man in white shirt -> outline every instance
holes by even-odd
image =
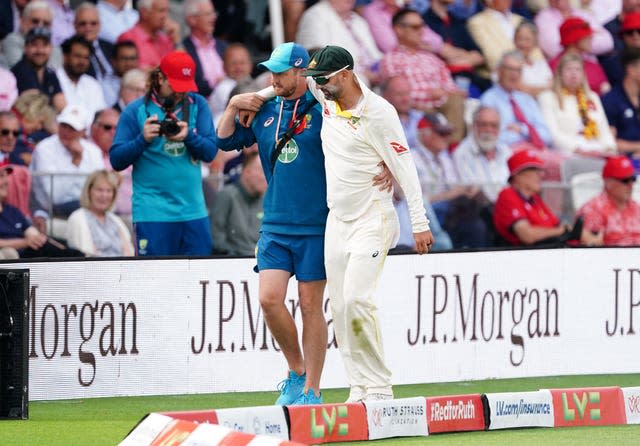
[[[64,41],[62,45],[63,57],[63,66],[56,71],[57,76],[67,103],[82,106],[86,114],[88,120],[83,128],[87,128],[91,123],[96,112],[106,107],[104,96],[101,86],[96,79],[86,74],[90,64],[90,57],[93,51],[91,44],[83,36],[75,35]]]
[[[361,79],[353,73],[354,61],[349,51],[337,46],[328,46],[315,53],[305,74],[313,79],[309,84],[311,91],[323,107],[323,123],[321,133],[327,179],[327,201],[329,209],[325,237],[325,265],[336,339],[343,358],[351,390],[348,402],[393,398],[390,370],[385,363],[379,326],[372,298],[389,249],[396,244],[399,231],[398,219],[392,203],[392,191],[380,190],[371,184],[371,178],[380,172],[380,164],[383,160],[402,188],[407,198],[417,253],[423,254],[429,251],[434,241],[426,218],[417,174],[399,118],[393,106],[367,88]]]
[[[109,25],[101,27],[99,34],[99,38],[103,39],[113,44],[115,44],[119,35],[131,28],[139,21],[139,14],[137,10],[127,7],[127,0],[99,0],[97,6],[101,23]]]
[[[67,105],[56,119],[59,125],[59,133],[46,138],[36,145],[30,167],[33,174],[32,191],[36,202],[40,209],[47,211],[53,211],[53,215],[65,217],[79,207],[79,200],[86,176],[96,170],[105,168],[101,152],[97,146],[84,138],[88,120],[86,113],[79,105]],[[51,174],[55,175],[52,182]]]
[[[473,114],[472,125],[472,130],[454,151],[452,157],[462,184],[473,184],[480,185],[485,195],[491,202],[495,202],[499,192],[507,183],[509,176],[507,161],[512,153],[511,149],[507,146],[498,142],[500,123],[500,116],[497,110],[493,107],[481,105]]]

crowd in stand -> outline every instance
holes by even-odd
[[[573,243],[587,245],[640,245],[640,205],[632,198],[640,196],[635,180],[640,170],[640,0],[282,0],[285,40],[298,42],[312,52],[327,45],[343,46],[353,55],[357,76],[385,97],[398,111],[421,180],[425,207],[435,238],[434,250]],[[215,125],[233,93],[258,90],[270,84],[269,75],[253,68],[263,57],[256,48],[256,36],[268,29],[266,0],[185,0],[179,3],[168,0],[10,0],[0,4],[0,257],[54,255],[123,256],[140,252],[131,228],[141,204],[132,205],[131,167],[115,172],[109,159],[116,129],[129,104],[149,92],[149,76],[174,49],[187,52],[194,61],[197,93],[204,97]],[[212,162],[199,162],[215,255],[251,255],[258,238],[266,182],[254,146],[237,153],[219,151]],[[398,250],[409,250],[412,242],[405,198],[399,192],[394,198],[402,229]],[[572,197],[587,177],[595,187],[580,208]]]

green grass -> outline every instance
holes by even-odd
[[[263,392],[151,397],[131,397],[35,402],[30,403],[30,420],[0,420],[0,446],[113,445],[118,444],[141,418],[148,412],[172,411],[267,405],[272,404],[276,396],[275,392]],[[427,444],[432,445],[482,445],[555,446],[599,445],[640,446],[640,425],[630,426],[591,427],[550,429],[527,429],[433,435],[425,438],[394,439],[349,443],[351,445],[366,444],[371,446],[382,444],[386,446]],[[536,390],[542,388],[584,387],[618,385],[622,387],[640,386],[640,374],[627,375],[601,375],[534,378],[395,386],[396,398],[420,396]],[[323,392],[325,402],[343,402],[347,396],[346,389],[328,389]]]

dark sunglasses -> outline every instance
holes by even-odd
[[[333,77],[347,68],[348,68],[349,65],[348,65],[344,67],[331,73],[325,75],[313,76],[312,77],[316,83],[316,84],[321,85],[326,85],[332,77]]]
[[[31,24],[34,25],[38,26],[39,25],[47,27],[50,27],[52,23],[50,22],[52,21],[48,21],[41,19],[35,18],[31,18],[30,21]]]
[[[20,136],[21,132],[18,130],[5,129],[7,128],[0,130],[0,134],[3,136],[7,136],[11,134],[16,138]]]
[[[632,184],[635,183],[636,179],[636,176],[633,176],[622,179],[618,179],[616,180],[626,185]]]
[[[81,21],[77,23],[77,26],[81,27],[89,25],[92,26],[96,26],[98,25],[98,21]]]
[[[632,29],[630,30],[624,31],[622,34],[626,36],[628,36],[638,33],[636,34],[640,34],[640,29]]]

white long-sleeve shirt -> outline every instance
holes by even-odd
[[[354,110],[341,111],[336,102],[327,100],[309,76],[308,83],[310,90],[323,107],[323,124],[321,133],[327,179],[327,199],[329,208],[340,220],[350,221],[362,216],[374,200],[392,201],[392,192],[380,191],[378,187],[372,185],[372,178],[381,172],[379,164],[383,160],[400,185],[407,199],[412,226],[414,233],[429,230],[429,222],[425,215],[421,189],[415,165],[404,134],[400,120],[394,107],[383,98],[375,94],[358,78],[363,95]]]

